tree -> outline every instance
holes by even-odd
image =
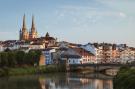
[[[7,48],[3,51],[5,52],[9,52],[12,51],[8,48]]]
[[[17,62],[18,65],[21,66],[24,64],[24,60],[25,52],[21,51],[18,51],[14,54],[16,54],[15,57],[17,58],[15,58]]]
[[[39,60],[41,55],[41,51],[40,50],[36,50],[38,51],[35,51],[35,55],[36,53],[34,60],[37,65],[39,64]]]
[[[4,67],[8,66],[7,53],[6,52],[2,52],[1,55],[1,66]]]
[[[113,81],[114,83],[114,89],[135,89],[135,84],[134,86],[135,82],[135,69],[132,69],[128,67],[125,67],[121,68],[117,75],[114,79]]]
[[[8,58],[7,56],[8,62],[8,66],[11,67],[15,67],[15,66],[17,62],[15,58],[15,53],[13,52],[8,52]]]

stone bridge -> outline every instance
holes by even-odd
[[[70,64],[69,67],[69,71],[76,70],[93,70],[98,72],[107,70],[108,69],[118,69],[123,66],[134,66],[135,68],[135,65],[127,64]]]
[[[70,78],[79,78],[92,79],[104,79],[102,80],[107,79],[111,79],[115,76],[106,75],[101,73],[88,73],[84,74],[76,73],[72,73],[67,76]]]

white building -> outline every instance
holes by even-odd
[[[2,45],[0,45],[0,52],[4,51],[4,49]]]
[[[128,47],[126,49],[122,51],[120,56],[121,60],[121,63],[130,63],[134,61],[135,61],[135,50]]]
[[[28,46],[30,50],[31,49],[44,49],[46,47],[42,44],[37,43],[33,43]]]
[[[81,64],[82,58],[81,57],[74,49],[70,48],[65,48],[65,50],[61,51],[60,58],[61,56],[61,61],[65,62],[69,64]]]
[[[85,52],[84,50],[85,54],[86,55],[82,54],[82,58],[88,60],[83,63],[98,63],[99,61],[99,59],[97,55],[100,55],[98,53],[98,49],[95,47],[93,47],[95,46],[90,43],[89,43],[85,45],[83,45],[79,46],[85,50]],[[90,61],[89,62],[89,60],[90,60]]]
[[[97,63],[101,63],[103,58],[103,52],[102,47],[97,47],[99,48],[95,48],[95,55],[97,62]]]
[[[53,58],[52,53],[56,52],[56,50],[51,48],[47,48],[42,51],[42,52],[45,57],[45,64],[53,64]]]
[[[61,56],[61,60],[65,60],[66,61],[67,59],[67,63],[70,64],[81,64],[82,58],[80,56],[76,55],[64,55],[66,56]]]

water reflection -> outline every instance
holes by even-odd
[[[39,81],[38,80],[37,82],[38,78],[37,76],[15,76],[17,77],[12,77],[0,78],[0,89],[41,89]]]
[[[117,75],[117,74],[119,70],[120,69],[109,69],[104,72],[108,75],[114,76]]]
[[[22,76],[18,76],[6,78],[0,78],[0,89],[113,89],[113,86],[112,77],[109,76],[109,77],[105,75],[96,73],[90,74],[68,73],[58,73],[56,74],[50,74],[38,75]]]
[[[108,79],[96,79],[93,77],[94,78],[86,77],[84,76],[90,75],[92,74],[77,74],[73,73],[75,74],[71,73],[73,74],[64,74],[62,75],[60,74],[53,76],[50,78],[49,77],[45,75],[44,77],[40,78],[39,79],[42,89],[113,89],[113,85],[112,78]],[[83,76],[81,77],[78,76]]]

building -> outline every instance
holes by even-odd
[[[50,36],[48,32],[47,32],[45,36],[46,37],[42,37],[40,38],[45,45],[45,48],[52,47],[50,46],[55,46],[57,41],[57,39],[55,39],[55,38]]]
[[[4,51],[3,47],[0,43],[0,52]]]
[[[52,53],[56,52],[56,50],[51,48],[47,48],[43,50],[42,49],[42,53],[45,57],[45,63],[46,65],[51,64],[53,64],[53,58]]]
[[[32,16],[32,22],[31,31],[29,33],[29,40],[33,39],[38,37],[38,35],[37,31],[35,27],[34,18],[34,16]]]
[[[46,48],[47,48],[51,46],[55,46],[57,41],[57,39],[54,39],[56,38],[50,36],[48,32],[46,34],[44,37],[38,37],[38,35],[35,25],[34,20],[34,16],[32,16],[32,22],[31,29],[32,30],[28,31],[26,26],[25,15],[23,17],[23,23],[22,28],[21,28],[19,33],[20,33],[19,37],[20,41],[26,41],[27,42],[28,41],[33,43],[31,44],[38,44],[36,43],[41,44],[43,44],[45,49]]]
[[[82,48],[78,48],[80,47],[76,48],[73,48],[81,57],[80,65],[81,64],[94,63],[96,63],[96,60],[95,55],[88,51]]]
[[[103,54],[102,53],[103,51],[101,46],[97,46],[99,47],[95,47],[95,54],[97,62],[97,63],[101,63],[103,59]]]
[[[135,61],[135,49],[131,47],[126,47],[125,49],[121,51],[121,53],[120,57],[121,61],[119,62],[124,63],[130,63]]]
[[[46,60],[44,59],[46,59],[43,53],[41,56],[40,54],[39,66],[43,66],[46,65]]]
[[[15,44],[19,41],[15,40],[8,40],[6,41],[5,41],[2,43],[3,51],[7,49],[12,50],[20,49],[19,48],[19,46]]]
[[[43,44],[39,43],[32,43],[31,45],[30,43],[29,49],[44,49],[45,47]]]
[[[36,38],[37,38],[37,34],[38,34],[36,30],[34,20],[34,16],[32,16],[32,24],[31,29],[32,30],[28,31],[26,26],[25,15],[23,17],[23,23],[22,28],[21,28],[19,33],[21,34],[19,36],[20,40],[30,40]]]
[[[81,47],[83,51],[81,51],[86,53],[84,54],[85,53],[80,53],[85,56],[82,56],[87,58],[83,58],[91,61],[88,62],[93,63],[98,63],[98,60],[96,58],[96,47],[93,47],[95,46],[90,43],[87,44],[83,45],[80,46],[80,49]],[[87,53],[87,56],[86,55]]]
[[[119,62],[120,58],[120,51],[117,45],[115,44],[113,44],[112,47],[112,53],[111,62],[115,63]]]
[[[74,64],[81,64],[82,60],[81,55],[80,57],[79,53],[77,53],[74,49],[70,48],[65,48],[61,53],[60,55],[61,59],[61,63]]]

